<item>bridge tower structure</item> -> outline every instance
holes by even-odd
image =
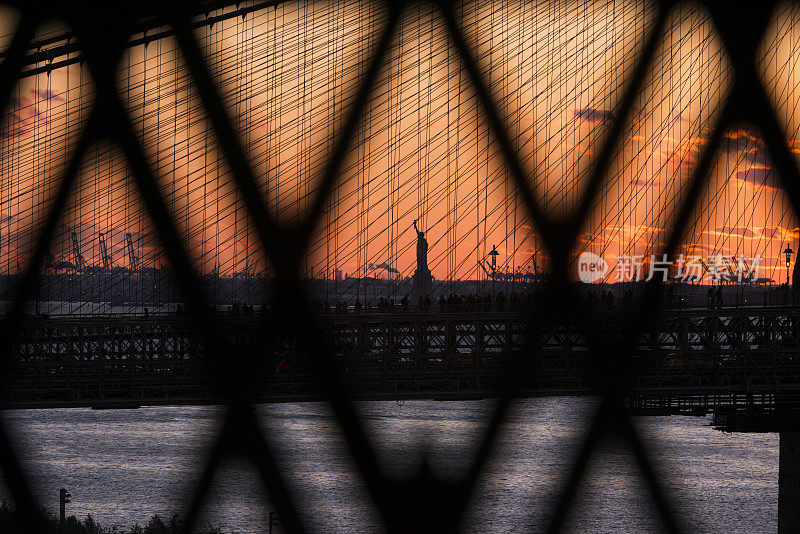
[[[778,526],[778,534],[787,534],[797,532],[798,525],[800,525],[800,431],[795,429],[790,431],[786,430],[779,433],[779,469]]]
[[[718,429],[727,432],[754,432],[777,433],[779,437],[778,500],[778,534],[789,534],[796,533],[800,522],[800,412],[794,407],[790,408],[791,402],[786,402],[786,409],[780,407],[787,398],[776,395],[777,410],[773,413],[747,413],[715,414],[714,418]]]

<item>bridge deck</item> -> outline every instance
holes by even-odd
[[[479,312],[473,313],[385,314],[332,314],[325,316],[326,339],[342,371],[342,377],[356,399],[401,399],[424,398],[457,399],[495,396],[510,353],[527,350],[528,368],[522,381],[524,396],[597,394],[596,368],[597,356],[574,325],[555,322],[539,325],[537,339],[527,339],[531,330],[520,312]],[[209,380],[204,350],[185,317],[26,319],[0,394],[3,407],[114,406],[215,403],[219,398],[213,380]],[[640,410],[688,412],[748,406],[774,407],[800,397],[800,310],[789,308],[736,308],[711,310],[668,310],[638,338],[631,359],[631,405]],[[265,402],[299,401],[320,399],[310,359],[297,339],[263,340],[263,318],[257,315],[219,316],[220,329],[230,338],[231,358],[256,353],[250,364],[254,399]],[[612,338],[630,313],[623,310],[596,311],[592,322],[599,335]]]

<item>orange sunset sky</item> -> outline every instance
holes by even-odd
[[[428,236],[430,268],[437,279],[482,277],[478,264],[496,244],[500,269],[526,271],[547,265],[547,253],[512,184],[466,74],[437,14],[426,6],[409,8],[402,20],[328,208],[320,223],[307,260],[308,274],[332,277],[336,269],[359,276],[390,276],[368,264],[387,263],[409,277],[415,269],[415,218]],[[653,6],[643,2],[556,6],[517,2],[464,2],[459,19],[477,57],[535,190],[547,212],[559,217],[574,208],[653,20]],[[288,224],[303,219],[332,145],[386,15],[369,3],[288,3],[196,30],[270,210]],[[614,265],[619,256],[657,254],[671,225],[671,217],[729,89],[728,60],[707,14],[687,3],[675,10],[606,181],[575,252],[594,251]],[[120,66],[118,89],[199,272],[269,269],[173,40],[168,38],[128,49]],[[3,124],[0,208],[0,273],[16,272],[25,258],[92,105],[94,92],[88,69],[77,64],[23,79],[15,91]],[[798,226],[758,132],[742,127],[728,132],[681,252],[695,255],[762,256],[760,275],[780,281],[786,276],[781,251],[788,241],[797,250]],[[90,263],[99,263],[98,232],[108,233],[115,265],[128,266],[124,234],[130,233],[146,266],[165,263],[124,161],[116,147],[103,143],[93,146],[83,163],[79,181],[50,252],[57,258],[72,261],[71,233],[76,232],[82,253]],[[777,11],[761,52],[761,71],[789,139],[797,139],[800,120],[794,112],[798,98],[798,7]],[[40,38],[69,29],[54,21],[40,29]],[[3,16],[10,34],[14,17]]]

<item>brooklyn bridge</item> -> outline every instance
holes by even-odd
[[[660,321],[644,331],[634,348],[630,405],[639,413],[695,415],[716,412],[724,416],[766,417],[752,429],[776,429],[774,411],[789,409],[800,396],[798,351],[800,325],[796,308],[754,308],[709,310],[675,310],[664,314]],[[157,405],[220,403],[220,393],[209,376],[203,348],[185,319],[172,317],[141,319],[117,317],[102,320],[82,318],[25,320],[15,360],[7,367],[2,399],[6,407],[90,407],[104,408]],[[384,313],[338,314],[328,320],[326,335],[333,357],[343,366],[342,377],[356,399],[462,399],[492,396],[502,383],[510,352],[526,350],[528,327],[519,312],[465,312],[448,310],[442,313]],[[262,318],[244,315],[220,318],[225,337],[235,340],[239,363],[248,367],[254,402],[292,402],[321,399],[303,344],[287,339],[259,337]],[[602,388],[586,338],[571,325],[551,322],[542,326],[539,351],[532,355],[519,385],[521,395],[552,395],[569,396],[598,394]],[[618,330],[623,311],[593,312],[592,319],[600,330]]]
[[[800,276],[797,264],[800,187],[797,107],[800,11],[794,3],[731,11],[719,5],[620,3],[324,3],[272,1],[192,3],[148,17],[127,16],[126,30],[112,36],[102,13],[84,20],[65,12],[52,23],[10,9],[2,51],[4,117],[0,131],[0,304],[3,314],[0,404],[5,409],[225,404],[234,412],[254,403],[328,401],[356,452],[367,450],[352,401],[495,398],[500,402],[488,436],[494,436],[511,399],[540,396],[598,396],[604,401],[592,428],[639,438],[610,415],[713,415],[714,426],[729,431],[781,433],[780,529],[800,524]],[[287,500],[280,509],[290,526],[295,514]],[[669,512],[659,509],[669,530]]]

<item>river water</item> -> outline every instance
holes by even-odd
[[[37,495],[51,511],[58,511],[58,489],[65,486],[73,496],[67,512],[83,518],[89,512],[104,526],[143,524],[155,513],[167,518],[180,511],[219,427],[220,407],[160,407],[131,410],[94,411],[87,409],[20,410],[4,412]],[[635,418],[678,513],[692,532],[774,532],[777,528],[778,435],[774,434],[726,434],[713,429],[705,417],[646,417]],[[471,532],[537,532],[546,529],[547,520],[597,402],[590,399],[551,398],[522,400],[514,408],[474,497],[466,527]],[[380,524],[331,414],[323,403],[266,405],[259,408],[267,437],[274,447],[310,529],[316,532],[380,532]],[[480,432],[488,418],[494,401],[457,401],[373,402],[357,404],[385,470],[396,475],[415,470],[425,450],[435,474],[462,473],[470,461]],[[660,526],[646,487],[625,444],[610,442],[595,454],[569,521],[573,532],[660,532]],[[224,532],[265,533],[271,506],[250,464],[233,459],[217,474],[201,524],[220,527]]]

